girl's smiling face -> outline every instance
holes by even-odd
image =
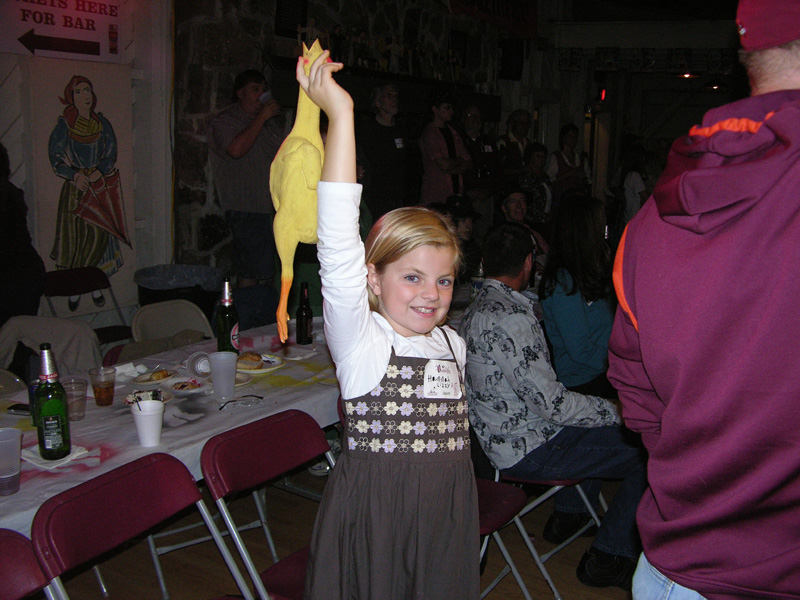
[[[429,334],[437,324],[445,318],[452,298],[455,276],[454,267],[455,255],[452,249],[426,245],[422,245],[408,252],[398,260],[387,265],[382,273],[378,273],[373,264],[368,264],[368,284],[379,301],[379,311],[389,322],[395,331],[405,337]]]

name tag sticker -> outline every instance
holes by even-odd
[[[404,139],[402,138],[395,138],[395,144],[397,149],[401,149],[404,148]]]
[[[459,399],[462,395],[457,369],[456,363],[451,361],[433,360],[429,360],[425,367],[424,378],[424,397],[435,399]]]

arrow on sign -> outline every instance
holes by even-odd
[[[17,39],[34,55],[37,49],[58,52],[94,55],[100,56],[100,43],[96,42],[74,39],[36,35],[32,29]]]

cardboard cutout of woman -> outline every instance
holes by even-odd
[[[119,173],[115,167],[117,155],[117,142],[111,123],[101,114],[94,111],[97,101],[91,81],[85,77],[76,74],[69,81],[60,100],[66,106],[50,136],[49,143],[49,158],[55,174],[65,180],[60,192],[55,239],[50,255],[59,269],[87,266],[97,266],[110,276],[124,264],[119,242],[130,245],[125,222],[122,194]],[[102,306],[105,301],[100,292],[94,292],[93,297],[95,305]],[[69,307],[72,312],[77,309],[79,297],[69,297]]]

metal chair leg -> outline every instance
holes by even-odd
[[[155,569],[159,585],[161,592],[162,600],[169,600],[170,596],[163,576],[163,572],[160,563],[158,550],[155,543],[155,539],[153,535],[148,535],[147,540],[148,544]]]
[[[96,565],[92,568],[94,572],[99,584],[103,598],[109,598],[110,596],[98,565]]]

